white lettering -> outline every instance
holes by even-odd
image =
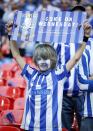
[[[65,17],[65,21],[70,21],[68,22],[72,21],[72,18],[71,17]]]

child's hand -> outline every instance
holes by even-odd
[[[6,29],[8,33],[9,34],[10,34],[12,29],[13,23],[14,22],[10,22],[6,24]]]
[[[93,80],[93,76],[92,74],[89,78],[89,80]]]
[[[87,22],[85,22],[83,26],[84,32],[84,36],[89,37],[91,32],[91,25]]]

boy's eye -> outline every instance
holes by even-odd
[[[45,58],[39,57],[35,60],[38,61],[43,60],[47,60],[49,58]]]
[[[38,61],[39,61],[42,59],[40,58],[35,59]]]

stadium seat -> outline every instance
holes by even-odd
[[[26,63],[30,64],[34,62],[33,61],[31,57],[25,57],[25,59]]]
[[[10,107],[10,100],[8,98],[1,96],[0,97],[0,111],[9,109]]]
[[[0,131],[21,131],[19,128],[11,126],[0,126]]]
[[[7,42],[3,44],[1,49],[1,47],[0,46],[2,54],[7,55],[8,55],[10,51],[9,50],[9,44]],[[0,37],[0,39],[1,39],[1,38]]]
[[[4,78],[8,79],[14,77],[15,72],[18,70],[18,66],[16,62],[13,60],[13,62],[4,64],[0,67],[1,77]]]
[[[30,67],[36,68],[36,66],[33,60],[33,58],[29,57],[25,57],[26,63],[30,64],[32,66]]]
[[[69,131],[65,128],[62,128],[62,131]]]
[[[11,72],[8,70],[1,70],[0,69],[1,75],[2,73],[1,78],[6,79],[6,80],[11,78],[12,76],[13,78],[12,72]]]
[[[26,82],[24,78],[20,75],[20,76],[15,77],[10,79],[7,81],[7,85],[9,85],[14,87],[25,88],[26,86]]]
[[[19,77],[20,76],[22,71],[21,70],[17,70],[15,73],[15,77]]]
[[[5,86],[6,84],[6,80],[2,78],[0,78],[0,86]]]
[[[0,96],[6,96],[7,98],[6,93],[8,86],[0,86]]]
[[[1,66],[1,70],[5,70],[10,71],[13,69],[14,69],[14,68],[17,64],[15,60],[11,60],[13,61],[10,63],[6,63]]]
[[[14,109],[18,109],[16,110],[20,109],[24,109],[24,104],[25,98],[23,97],[21,98],[19,98],[15,99],[14,105]]]
[[[16,98],[20,97],[21,96],[21,92],[20,88],[13,87],[9,86],[11,87],[7,86],[0,86],[0,95],[3,96],[4,96],[15,99]]]
[[[23,114],[23,110],[6,110],[1,112],[0,121],[0,126],[7,125],[21,125]]]
[[[9,96],[11,98],[17,98],[21,96],[21,92],[19,88],[11,87],[10,86],[7,90],[7,96]]]

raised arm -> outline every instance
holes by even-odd
[[[16,41],[9,41],[10,49],[15,60],[16,60],[18,64],[21,68],[22,69],[23,69],[26,63],[25,61],[21,56],[18,48],[17,45]],[[11,31],[13,23],[11,22],[12,23],[8,23],[6,27],[7,27],[8,35]]]
[[[79,60],[86,46],[86,43],[90,35],[91,29],[91,27],[86,21],[83,26],[84,32],[84,38],[82,43],[77,51],[72,59],[67,62],[66,67],[67,71],[70,71]]]
[[[23,69],[26,63],[24,59],[24,58],[21,57],[19,50],[17,46],[17,43],[14,41],[10,41],[9,43],[10,47],[13,57],[16,61],[20,67],[22,69]]]

